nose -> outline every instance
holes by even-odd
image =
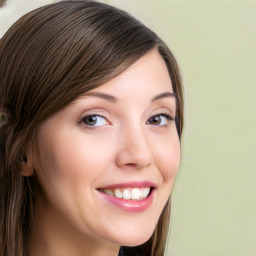
[[[124,168],[142,169],[150,166],[153,162],[153,158],[152,149],[150,146],[146,136],[142,128],[131,127],[131,129],[126,129],[120,136],[119,144],[119,148],[118,152],[116,156],[116,162],[119,167]]]

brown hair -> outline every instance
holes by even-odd
[[[25,15],[12,26],[0,41],[0,110],[4,121],[0,127],[0,256],[21,256],[28,255],[28,246],[30,226],[34,213],[33,178],[20,176],[21,161],[29,145],[36,141],[37,131],[41,124],[50,116],[86,92],[101,85],[122,72],[134,62],[153,48],[157,48],[166,63],[177,99],[176,127],[180,138],[183,125],[183,100],[182,85],[179,70],[174,57],[163,41],[152,31],[125,12],[111,6],[93,1],[69,0],[44,6]],[[161,215],[157,226],[151,238],[144,244],[127,250],[138,250],[140,255],[163,256],[167,238],[170,215],[170,198]]]

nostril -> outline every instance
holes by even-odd
[[[136,167],[136,164],[132,163],[125,164],[128,166],[135,167]]]

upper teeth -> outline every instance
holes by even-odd
[[[118,198],[122,198],[127,200],[131,199],[136,200],[140,200],[145,198],[149,195],[150,191],[150,187],[144,187],[146,188],[141,188],[123,189],[117,189],[119,188],[113,189],[101,189],[101,191],[111,196],[114,196]]]

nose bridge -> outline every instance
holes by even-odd
[[[145,128],[142,123],[138,122],[132,122],[123,127],[121,133],[120,149],[118,155],[118,161],[119,165],[126,166],[133,166],[139,169],[143,168],[149,165],[153,162],[152,148],[150,147],[148,137],[146,136],[146,132]]]
[[[145,134],[145,130],[142,124],[133,124],[132,126],[131,124],[129,128],[128,126],[126,130],[127,141],[126,143],[130,144],[130,147],[134,149],[135,152],[138,152],[136,151],[143,153],[141,152],[147,151],[149,150],[147,138]]]

